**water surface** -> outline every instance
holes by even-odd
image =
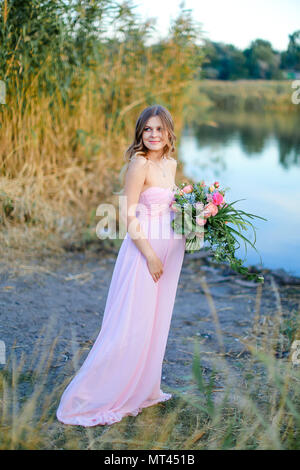
[[[235,204],[236,208],[265,217],[268,222],[254,218],[257,240],[255,245],[262,258],[262,265],[259,256],[251,246],[247,245],[247,259],[245,265],[256,265],[272,269],[282,268],[294,275],[300,276],[300,121],[291,116],[261,115],[257,114],[237,115],[220,113],[212,116],[209,121],[185,128],[179,147],[179,158],[183,162],[185,174],[196,181],[204,179],[206,183],[220,182],[220,187],[230,187],[226,199],[227,203],[240,199],[246,199]],[[241,239],[241,247],[236,254],[242,258],[246,255],[244,244]],[[253,233],[250,228],[244,235],[253,242]]]

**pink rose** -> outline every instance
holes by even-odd
[[[218,209],[216,205],[210,202],[205,206],[204,211],[204,217],[209,218],[207,217],[214,216],[218,213]]]
[[[223,203],[224,200],[222,195],[218,192],[217,192],[213,194],[213,202],[215,205],[219,205]]]
[[[187,194],[193,192],[193,187],[192,185],[189,185],[185,186],[182,190],[183,192]]]

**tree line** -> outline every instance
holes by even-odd
[[[287,49],[281,52],[274,50],[270,42],[262,39],[253,40],[248,48],[241,50],[231,44],[227,44],[205,40],[203,45],[204,61],[201,73],[201,78],[226,80],[247,79],[281,80],[288,78],[295,78],[300,76],[300,30],[298,30],[289,35],[289,41]]]

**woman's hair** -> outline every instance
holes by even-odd
[[[174,125],[172,117],[169,111],[161,105],[154,105],[146,108],[142,111],[136,122],[134,139],[131,145],[127,149],[124,154],[124,158],[126,162],[121,169],[118,179],[124,183],[125,174],[132,157],[141,155],[147,158],[148,150],[146,146],[144,145],[142,137],[143,132],[150,117],[155,116],[159,116],[162,122],[163,129],[167,134],[167,142],[163,149],[163,156],[170,157],[175,150],[175,146],[176,137],[174,133]],[[113,194],[119,194],[123,192],[124,188],[120,192],[116,192]]]

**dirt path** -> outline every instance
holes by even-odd
[[[186,253],[179,283],[163,367],[162,384],[163,391],[174,390],[197,392],[192,375],[192,363],[195,340],[198,346],[205,376],[210,374],[214,364],[218,365],[216,384],[221,388],[226,377],[230,376],[231,380],[242,380],[241,373],[250,354],[242,341],[259,337],[264,334],[268,341],[268,334],[274,327],[274,320],[279,310],[283,329],[292,322],[294,314],[299,311],[300,293],[300,279],[290,277],[283,271],[265,272],[265,282],[263,286],[243,281],[240,277],[224,266],[212,265],[203,253],[191,254]],[[30,361],[39,337],[43,337],[44,345],[38,348],[36,365],[43,351],[50,347],[57,336],[50,368],[52,378],[58,384],[75,372],[88,353],[100,330],[108,290],[115,262],[117,251],[108,253],[93,248],[84,252],[70,252],[57,258],[20,261],[10,265],[0,264],[0,319],[0,340],[5,340],[7,360],[13,351],[18,361],[24,352],[26,359],[24,367],[29,374],[34,368],[34,363]],[[277,358],[289,357],[290,350],[283,344]],[[79,347],[82,354],[79,359],[75,352]]]

